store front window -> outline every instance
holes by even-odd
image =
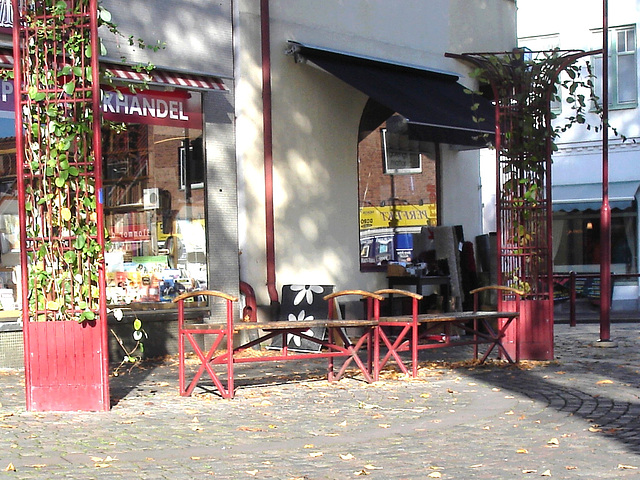
[[[169,302],[181,292],[207,288],[205,197],[205,163],[201,96],[199,92],[145,90],[134,94],[106,91],[103,98],[103,117],[118,128],[103,128],[103,184],[102,197],[108,240],[105,256],[107,271],[107,299],[110,304],[154,303]],[[13,310],[19,297],[19,255],[20,249],[16,173],[16,145],[13,106],[13,84],[4,80],[1,85],[0,110],[0,298],[3,310]]]
[[[600,215],[598,211],[583,211],[585,212],[559,213],[554,214],[553,229],[554,271],[559,272],[565,272],[574,271],[580,273],[598,272],[600,267]],[[624,211],[614,210],[611,216],[611,264],[612,272],[619,273],[637,273],[636,247],[637,243],[636,234],[636,215],[632,208]]]
[[[427,251],[420,246],[425,245],[429,226],[437,226],[437,201],[436,144],[414,139],[406,129],[406,123],[402,117],[394,115],[381,125],[361,137],[358,154],[359,163],[360,271],[385,271],[388,263],[426,263],[428,259],[422,257]]]
[[[204,183],[205,179],[201,100],[199,93],[182,91],[167,92],[145,91],[121,96],[114,92],[106,92],[103,108],[106,120],[126,123],[123,131],[105,128],[103,132],[104,207],[105,221],[110,243],[105,256],[107,265],[107,299],[112,304],[139,302],[168,302],[184,291],[207,288],[206,236]]]

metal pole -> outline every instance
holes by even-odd
[[[602,170],[602,191],[603,197],[600,218],[600,261],[601,265],[600,272],[600,341],[610,342],[610,324],[611,260],[611,215],[609,203],[608,140],[608,114],[609,110],[608,77],[608,55],[609,47],[608,24],[608,0],[603,0],[603,39],[602,74],[602,102],[603,106],[602,119],[603,124],[602,133],[603,137]]]

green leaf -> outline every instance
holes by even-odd
[[[76,83],[75,80],[73,80],[63,85],[63,89],[66,94],[68,95],[72,95],[74,92],[76,87]]]
[[[133,327],[136,331],[141,329],[142,327],[142,322],[137,318],[136,318],[133,323]]]

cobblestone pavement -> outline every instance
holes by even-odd
[[[598,348],[598,324],[556,325],[556,362],[527,362],[518,367],[493,363],[484,367],[456,361],[469,354],[468,350],[430,351],[423,359],[418,380],[387,372],[384,380],[371,385],[352,377],[331,385],[323,380],[324,362],[290,363],[283,367],[242,364],[236,399],[224,400],[199,386],[192,397],[182,398],[177,394],[177,366],[174,359],[145,364],[111,380],[112,409],[105,413],[25,413],[23,371],[0,371],[0,478],[26,479],[63,478],[76,479],[181,479],[204,478],[235,479],[345,479],[366,476],[373,479],[521,479],[543,477],[575,479],[607,479],[640,478],[640,406],[638,373],[640,369],[640,325],[616,322],[610,329],[615,348]],[[449,363],[433,362],[446,354]]]

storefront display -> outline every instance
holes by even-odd
[[[166,306],[181,292],[207,288],[207,272],[205,202],[205,168],[201,93],[183,90],[168,91],[148,90],[137,92],[107,90],[103,98],[103,112],[106,123],[102,131],[103,171],[103,187],[100,198],[103,203],[108,242],[105,255],[108,304],[112,305],[155,304],[159,307]],[[3,81],[0,91],[0,219],[0,309],[15,308],[19,293],[19,243],[16,174],[16,147],[15,143],[12,82]]]

